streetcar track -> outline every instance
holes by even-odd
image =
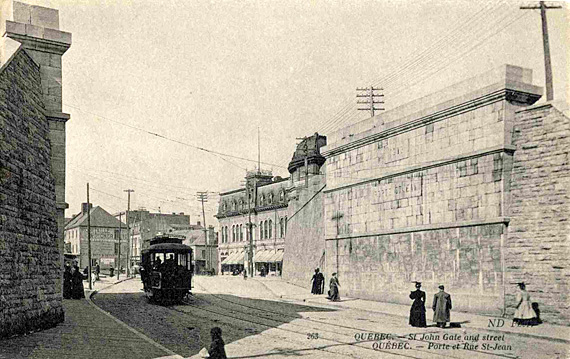
[[[270,310],[263,309],[229,300],[213,293],[207,290],[203,285],[196,283],[199,286],[206,292],[213,297],[226,302],[248,308],[288,317],[299,320],[303,320],[346,329],[356,330],[359,332],[370,332],[366,329],[358,328],[338,324],[334,324],[309,318],[300,318],[288,314],[275,312]],[[467,349],[462,349],[460,350],[479,353],[497,357],[501,357],[513,359],[519,358],[515,355],[488,352],[479,350]],[[413,340],[406,338],[411,334],[437,333],[440,331],[423,331],[419,333],[407,333],[403,335],[398,335],[390,333],[394,340],[402,342],[408,342]],[[412,341],[416,341],[428,344],[439,344],[439,343],[426,340],[421,340],[415,339]],[[416,348],[416,351],[434,353],[431,351],[424,351]],[[331,333],[331,330],[324,330],[320,327],[319,330]],[[263,317],[268,320],[276,320],[271,318]],[[247,315],[252,315],[248,313],[240,312]],[[446,357],[456,358],[452,356],[448,356]],[[269,290],[275,295],[276,295],[273,291]],[[269,289],[265,284],[264,286]],[[207,301],[201,298],[201,300]],[[208,302],[212,304],[214,303]]]
[[[369,330],[337,324],[333,324],[308,318],[301,318],[287,314],[260,308],[232,301],[210,292],[202,285],[195,283],[211,296],[219,300],[250,309],[279,315],[283,317],[289,317],[298,320],[302,320],[346,329],[356,330],[359,332],[369,332]],[[478,350],[462,349],[464,351],[468,351],[475,352],[495,357],[503,357],[513,359],[517,358],[517,356],[506,354],[492,353]],[[394,334],[390,334],[393,340],[399,342],[409,342],[413,340],[407,338],[409,334],[405,334],[402,336]],[[433,351],[423,350],[416,348],[410,348],[413,350],[424,353],[428,353],[449,358],[459,358],[447,354],[443,355]],[[285,330],[285,329],[233,316],[230,316],[236,319],[264,326]],[[357,345],[358,347],[377,352],[383,352],[399,356],[407,356],[402,354],[398,354],[388,351],[370,348]],[[352,343],[341,342],[336,340],[323,338],[323,339],[347,345],[354,345],[357,343],[364,343],[370,341],[360,341]],[[423,340],[416,340],[416,341],[428,344],[438,344],[440,343]],[[213,306],[213,302],[201,298],[197,298]],[[205,310],[205,309],[189,303],[186,304],[196,308]],[[279,321],[275,319],[266,317],[261,318],[271,321]],[[252,316],[252,314],[239,311],[238,312],[247,316]],[[219,315],[228,315],[213,311],[206,310]],[[319,327],[318,331],[332,332]],[[303,334],[292,330],[286,330],[294,333]],[[409,333],[412,334],[421,334],[419,333]],[[299,324],[293,324],[300,327]],[[340,334],[335,331],[334,334]],[[420,332],[423,333],[430,333],[428,332]],[[230,308],[225,309],[232,310]],[[291,325],[290,321],[288,324]]]

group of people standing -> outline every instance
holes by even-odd
[[[517,283],[519,287],[519,291],[516,296],[516,309],[514,315],[513,322],[522,325],[536,325],[540,323],[540,319],[538,314],[533,308],[530,300],[530,296],[526,290],[525,282]],[[427,327],[426,320],[426,313],[425,304],[426,296],[425,292],[421,290],[421,282],[415,281],[416,290],[411,292],[409,296],[413,301],[410,311],[409,324],[414,327]],[[451,295],[444,291],[444,285],[439,285],[439,292],[434,295],[432,306],[434,312],[433,321],[439,327],[444,328],[447,322],[450,322],[450,312],[452,308],[452,304]]]
[[[83,284],[84,276],[79,269],[77,262],[74,262],[72,266],[68,261],[65,265],[63,280],[63,299],[78,299],[85,298],[84,292],[84,288]]]
[[[317,268],[311,280],[312,284],[311,294],[323,294],[324,290],[324,286],[325,280],[324,275],[321,273],[319,268]],[[329,290],[327,299],[334,301],[340,301],[339,291],[338,287],[340,286],[338,279],[337,273],[333,273],[329,283]]]
[[[411,292],[409,296],[413,301],[410,311],[409,324],[414,327],[427,327],[425,310],[426,293],[420,289],[422,283],[416,281],[415,284],[416,290]],[[446,293],[443,285],[439,285],[439,292],[434,295],[432,306],[434,312],[433,321],[436,322],[438,327],[444,328],[447,322],[450,322],[450,312],[452,308],[452,303],[450,294]]]

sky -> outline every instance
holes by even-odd
[[[27,0],[25,2],[59,9],[61,30],[71,32],[73,44],[63,57],[63,111],[71,115],[67,128],[66,217],[72,216],[86,200],[86,184],[90,182],[90,201],[114,214],[127,208],[127,189],[132,189],[131,209],[145,208],[153,212],[190,214],[192,223],[202,219],[196,191],[209,191],[205,223],[214,224],[220,192],[242,187],[246,171],[257,168],[258,137],[262,169],[272,170],[274,175],[288,177],[287,167],[299,138],[318,132],[325,135],[339,128],[366,119],[370,113],[356,110],[356,87],[382,87],[387,110],[507,63],[533,69],[534,84],[544,87],[544,63],[539,10],[519,10],[519,6],[539,2],[438,0],[414,1],[353,1],[203,1],[163,0],[159,1]],[[568,100],[568,83],[569,16],[567,3],[546,2],[563,5],[563,9],[547,11],[554,80],[555,102]]]

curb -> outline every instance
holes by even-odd
[[[100,291],[125,281],[135,279],[133,278],[126,278],[99,289],[91,291],[86,298],[89,304],[91,305],[99,311],[107,316],[130,331],[134,334],[148,343],[161,350],[168,354],[167,358],[183,358],[183,357],[171,350],[160,344],[144,334],[126,324],[126,323],[115,317],[110,313],[97,306],[92,300],[92,297]],[[163,356],[158,358],[164,358]]]

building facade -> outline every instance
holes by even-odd
[[[283,254],[287,224],[288,180],[273,176],[270,171],[250,171],[246,177],[246,188],[221,193],[217,216],[219,223],[218,231],[219,235],[218,252],[219,270],[220,274],[244,270],[250,266],[250,261],[253,268],[253,275],[281,275],[282,269]],[[251,238],[249,226],[251,221]]]
[[[8,336],[51,327],[64,320],[64,311],[62,305],[63,246],[63,231],[65,203],[65,123],[70,116],[61,112],[61,57],[71,45],[71,34],[59,30],[59,15],[57,10],[34,6],[10,0],[0,0],[0,104],[0,324],[0,337]]]
[[[570,127],[568,117],[551,104],[531,108],[543,91],[532,84],[532,70],[507,65],[433,94],[332,133],[323,154],[326,158],[326,187],[324,191],[324,237],[326,274],[339,272],[343,295],[407,304],[412,281],[421,281],[428,292],[436,292],[440,283],[454,296],[454,309],[499,315],[510,315],[514,310],[515,283],[525,281],[534,301],[538,302],[543,320],[568,324],[569,318],[564,304],[568,299],[568,280],[562,263],[568,255],[568,155]]]
[[[83,203],[81,212],[76,215],[70,220],[65,228],[65,241],[71,250],[70,254],[76,257],[80,268],[86,268],[89,264],[89,242],[88,221],[90,224],[91,257],[93,266],[98,263],[102,270],[106,271],[112,268],[118,269],[122,268],[126,269],[127,263],[127,252],[129,248],[128,239],[128,234],[125,223],[122,223],[102,208],[98,206],[92,208],[92,204]],[[90,219],[88,220],[88,209]]]

